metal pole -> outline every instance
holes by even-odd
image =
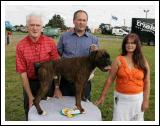
[[[147,12],[148,14],[149,10],[144,10],[144,11],[146,14],[146,20],[147,18]]]

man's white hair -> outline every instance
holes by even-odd
[[[34,16],[35,17],[39,17],[41,19],[41,23],[43,27],[43,18],[41,14],[39,13],[37,13],[33,12],[35,13],[30,13],[30,14],[26,16],[26,26],[30,25],[29,24],[29,22],[30,18]]]

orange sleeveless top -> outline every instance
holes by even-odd
[[[144,75],[143,71],[137,68],[133,68],[130,70],[128,66],[124,57],[123,56],[119,56],[117,57],[118,59],[121,63],[121,64],[118,69],[117,73],[116,84],[115,88],[116,90],[117,91],[121,93],[130,94],[135,94],[139,93],[143,91],[144,81],[143,82],[144,76]]]

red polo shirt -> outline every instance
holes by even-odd
[[[59,57],[57,50],[56,45],[54,40],[46,36],[42,35],[41,35],[37,42],[33,42],[28,35],[27,37],[26,37],[19,42],[16,47],[16,71],[19,73],[27,72],[27,74],[28,78],[32,79],[36,79],[37,78],[35,74],[34,65],[34,63],[39,62],[41,62],[53,60],[57,60]]]

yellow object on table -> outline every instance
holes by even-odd
[[[61,110],[61,113],[69,118],[72,118],[81,113],[80,112],[78,109],[76,109],[65,108]]]

